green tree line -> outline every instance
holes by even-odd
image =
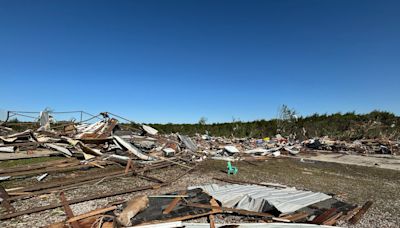
[[[236,121],[225,123],[217,123],[207,124],[204,117],[196,124],[149,124],[163,133],[175,133],[177,132],[188,135],[201,134],[208,134],[214,136],[237,137],[249,137],[256,138],[271,137],[279,133],[284,136],[294,135],[297,139],[303,139],[315,137],[328,136],[336,139],[351,140],[367,138],[376,138],[399,139],[400,129],[400,117],[392,113],[383,111],[373,111],[367,114],[357,114],[353,112],[346,113],[324,114],[316,114],[304,117],[289,118],[265,120],[259,120],[247,122]]]

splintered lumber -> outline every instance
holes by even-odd
[[[374,203],[371,201],[367,201],[361,208],[349,221],[351,224],[356,224],[361,218],[368,210],[372,205]]]
[[[87,213],[76,216],[69,219],[66,221],[69,223],[83,219],[97,215],[106,213],[106,212],[115,210],[116,208],[117,210],[117,206],[112,206],[110,207],[104,208],[100,208],[89,212]]]

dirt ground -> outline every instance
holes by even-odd
[[[331,162],[351,165],[355,165],[371,167],[375,167],[387,169],[391,169],[400,171],[400,157],[391,155],[356,155],[346,154],[332,153],[320,153],[313,155],[299,155],[304,159],[314,161]]]
[[[375,202],[372,207],[357,225],[339,224],[343,227],[399,227],[400,221],[400,171],[387,169],[315,161],[309,162],[301,162],[297,159],[275,158],[264,162],[240,162],[235,164],[239,169],[238,174],[230,178],[258,182],[272,182],[309,190],[335,194],[337,198],[347,202],[361,205],[368,200]],[[180,190],[188,186],[213,183],[220,183],[212,177],[224,177],[228,176],[220,170],[225,170],[226,162],[209,160],[200,164],[192,173],[186,175],[170,186],[154,190],[143,191],[138,193],[126,194],[77,204],[70,206],[76,215],[105,206],[110,202],[128,199],[139,194],[155,195]],[[66,199],[72,199],[103,192],[108,192],[140,186],[149,185],[154,183],[135,177],[123,177],[110,180],[101,181],[65,191]],[[64,212],[61,207],[29,215],[22,216],[0,222],[0,227],[40,227],[66,219]],[[50,194],[13,203],[17,211],[57,202],[57,197],[53,194]],[[176,166],[171,168],[151,171],[148,175],[164,180],[169,180],[186,171]],[[83,171],[58,174],[50,176],[43,181],[50,181],[61,178],[66,178],[82,174],[105,172],[114,167],[110,167],[106,170],[94,169]],[[7,188],[35,184],[34,177],[27,180],[16,180],[0,183]],[[8,167],[19,164],[0,163],[0,167],[5,165]],[[224,222],[219,218],[216,222]]]

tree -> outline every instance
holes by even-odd
[[[202,125],[206,125],[207,119],[206,117],[201,117],[199,121],[198,120],[198,124]]]
[[[297,114],[297,112],[293,109],[289,108],[287,105],[283,104],[280,108],[278,114],[277,125],[277,129],[278,133],[289,134],[295,134],[296,129],[296,123],[298,119]]]

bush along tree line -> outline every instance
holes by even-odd
[[[278,118],[269,120],[259,120],[247,122],[238,121],[234,121],[226,123],[213,123],[209,124],[205,123],[206,118],[201,118],[198,124],[149,124],[153,127],[157,129],[162,133],[179,133],[188,135],[203,134],[208,134],[213,136],[262,138],[275,136],[278,133],[285,137],[291,137],[302,140],[309,138],[317,137],[328,136],[334,139],[345,140],[367,139],[378,138],[398,140],[400,135],[400,117],[392,113],[384,111],[373,111],[367,114],[357,114],[353,112],[329,114],[314,114],[306,117],[298,116],[294,110],[290,109],[286,106],[282,106]]]

